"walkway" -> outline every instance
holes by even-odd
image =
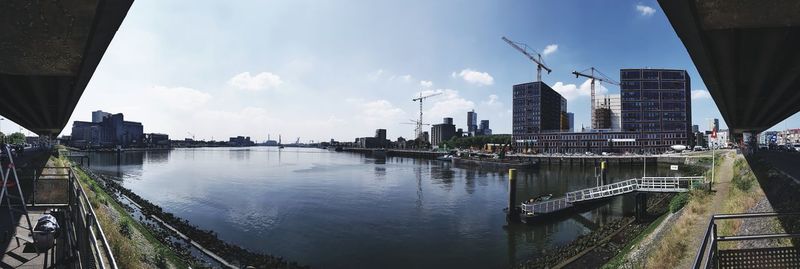
[[[733,164],[737,156],[731,152],[726,152],[724,160],[716,171],[715,180],[716,182],[713,187],[715,194],[710,202],[710,206],[706,212],[703,218],[696,220],[691,229],[690,235],[687,239],[687,249],[682,259],[677,268],[690,268],[693,264],[695,260],[695,256],[700,246],[708,225],[708,220],[712,215],[722,213],[725,199],[728,197],[729,185],[733,175]]]

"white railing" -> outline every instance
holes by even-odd
[[[636,191],[645,192],[685,192],[690,190],[694,187],[695,183],[706,183],[705,177],[699,176],[693,177],[650,177],[636,178],[599,186],[566,193],[564,197],[535,203],[521,203],[521,209],[524,214],[535,214],[549,213],[571,207],[572,203],[592,200],[616,196]]]

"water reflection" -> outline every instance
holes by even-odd
[[[604,224],[634,213],[635,198],[623,196],[584,207],[577,212],[531,225],[507,222],[502,210],[508,203],[507,171],[480,170],[457,167],[441,161],[394,157],[378,158],[363,154],[330,152],[326,150],[290,148],[283,149],[255,147],[246,149],[179,149],[156,152],[126,152],[121,155],[119,167],[115,153],[92,153],[92,164],[100,173],[115,174],[119,171],[124,185],[143,197],[202,228],[215,230],[222,238],[245,247],[285,257],[314,267],[335,268],[408,268],[431,267],[503,268],[556,246],[564,245]],[[559,196],[568,191],[593,186],[595,182],[593,167],[543,166],[536,170],[518,170],[517,202],[547,193]],[[608,176],[614,181],[641,176],[641,168],[628,168],[612,165]],[[649,167],[648,175],[667,175],[668,169]]]

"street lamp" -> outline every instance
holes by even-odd
[[[2,133],[2,121],[6,120],[4,119],[6,118],[0,118],[0,133]],[[3,132],[2,142],[5,143],[6,137],[6,136]]]

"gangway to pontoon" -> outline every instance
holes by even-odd
[[[686,192],[692,189],[697,183],[707,183],[705,177],[699,176],[694,177],[649,177],[635,178],[590,188],[583,189],[566,193],[563,197],[556,198],[544,201],[532,203],[521,203],[521,211],[524,216],[530,216],[548,214],[570,208],[576,203],[587,202],[621,195],[634,192]]]

